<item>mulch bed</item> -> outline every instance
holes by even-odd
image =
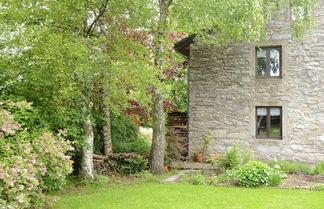
[[[296,189],[308,189],[313,186],[319,184],[324,184],[324,175],[305,175],[290,174],[288,177],[284,179],[281,185],[277,186],[277,188]]]
[[[281,184],[273,188],[290,189],[310,189],[312,186],[320,184],[324,184],[324,175],[304,175],[290,174],[286,177],[288,178],[283,179]],[[239,187],[233,182],[224,182],[226,183],[221,183],[217,184],[217,186],[230,187]],[[178,179],[173,182],[167,182],[170,183],[180,183],[182,179]],[[206,176],[206,181],[207,181],[211,178],[208,176]]]

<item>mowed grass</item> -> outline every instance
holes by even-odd
[[[324,191],[289,190],[266,188],[251,189],[239,188],[231,188],[207,186],[198,186],[186,184],[163,184],[147,183],[143,182],[137,184],[125,186],[101,187],[97,188],[93,187],[84,188],[79,190],[72,191],[70,190],[59,194],[60,200],[54,204],[53,209],[262,209],[324,209]]]

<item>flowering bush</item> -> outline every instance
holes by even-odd
[[[65,183],[65,178],[72,170],[72,162],[66,152],[72,149],[68,141],[65,141],[62,136],[65,133],[61,130],[56,136],[44,129],[42,134],[28,132],[29,128],[16,122],[16,119],[12,113],[12,107],[19,109],[19,114],[23,112],[25,116],[29,114],[30,104],[25,102],[14,103],[7,101],[0,104],[0,194],[0,204],[1,208],[28,208],[32,207],[39,208],[44,202],[44,197],[42,193],[45,190],[52,190],[61,188]]]

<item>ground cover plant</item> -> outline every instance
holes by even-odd
[[[315,165],[314,171],[314,174],[317,174],[324,175],[324,161],[321,161],[319,162]]]
[[[313,174],[313,171],[311,167],[302,163],[298,162],[280,161],[274,161],[269,163],[275,168],[278,169],[287,174]]]
[[[315,192],[303,190],[287,190],[266,188],[254,189],[236,188],[214,187],[203,185],[179,184],[161,184],[141,182],[129,185],[125,184],[121,185],[119,184],[97,187],[99,186],[88,186],[84,188],[70,189],[60,193],[55,193],[61,198],[50,209],[150,209],[154,208],[165,209],[195,209],[218,208],[226,209],[237,208],[251,208],[255,209],[268,208],[286,209],[291,208],[305,209],[314,208],[319,209],[324,208],[324,191]]]

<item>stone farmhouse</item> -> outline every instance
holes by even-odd
[[[188,124],[189,150],[189,157],[202,149],[202,138],[210,129],[213,139],[208,153],[224,153],[237,142],[242,148],[253,150],[255,159],[262,160],[282,160],[297,161],[312,164],[324,159],[324,0],[321,0],[320,6],[312,11],[316,21],[313,31],[306,34],[301,42],[295,41],[290,28],[294,18],[290,11],[283,12],[283,18],[270,26],[271,32],[266,43],[257,45],[253,43],[241,45],[235,45],[224,48],[214,48],[200,45],[194,42],[194,35],[184,39],[174,45],[177,52],[188,58],[189,62],[188,84],[189,92]]]

